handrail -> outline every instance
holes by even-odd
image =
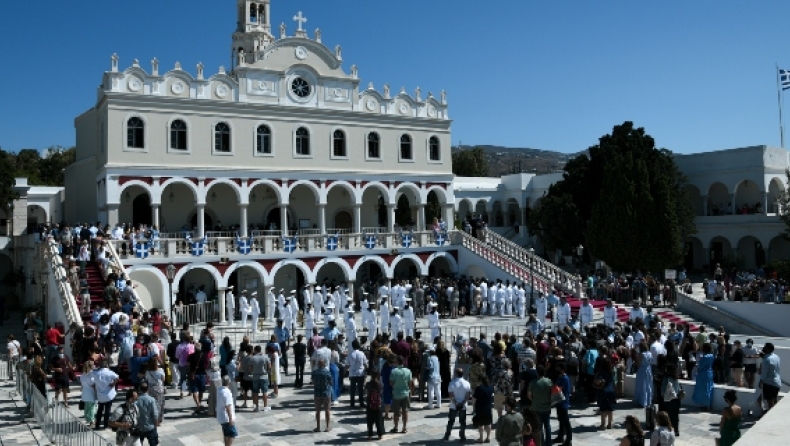
[[[547,280],[553,283],[559,282],[561,286],[574,291],[580,278],[574,275],[528,251],[523,247],[504,237],[491,230],[484,230],[483,235],[485,242],[504,254],[525,265],[533,264],[537,274],[542,276]]]
[[[58,244],[50,236],[42,243],[40,254],[42,257],[44,267],[49,269],[49,273],[53,276],[65,313],[69,327],[75,324],[79,327],[83,326],[82,318],[76,302],[76,296],[72,289],[68,279],[68,274],[63,264],[58,248]]]
[[[104,244],[107,248],[110,256],[109,261],[113,263],[113,267],[124,277],[128,280],[131,280],[126,270],[117,253],[114,248],[113,243],[106,243]],[[147,311],[143,305],[139,298],[137,300],[137,309],[141,314],[146,311]]]

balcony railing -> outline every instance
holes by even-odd
[[[387,233],[388,232],[376,232],[357,234],[348,233],[341,230],[333,233],[321,234],[295,234],[285,238],[280,235],[280,231],[253,231],[251,236],[246,238],[228,237],[208,237],[204,240],[180,238],[162,238],[151,240],[142,239],[132,242],[125,240],[113,240],[107,241],[112,247],[112,252],[122,259],[164,258],[202,256],[289,254],[311,252],[336,253],[382,249],[398,249],[448,246],[454,244],[452,234],[437,234],[432,231]]]

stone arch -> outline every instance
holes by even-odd
[[[786,259],[790,258],[790,240],[787,240],[784,236],[780,235],[775,237],[771,240],[769,244],[768,258],[768,262],[776,260]]]
[[[349,281],[352,275],[352,270],[346,261],[341,258],[324,258],[315,265],[313,271],[314,282],[320,283],[326,275],[325,268],[330,270],[335,269],[339,269],[342,275],[336,283],[340,283]],[[338,279],[338,277],[331,276],[330,279]]]
[[[771,214],[780,214],[781,212],[779,200],[786,189],[783,180],[778,177],[773,177],[769,182],[767,189],[768,190],[767,203],[767,208],[764,212]]]
[[[213,189],[221,185],[225,185],[229,186],[231,190],[235,193],[236,197],[238,203],[245,203],[242,198],[249,198],[248,196],[244,197],[240,188],[239,185],[232,181],[227,179],[213,179],[210,183],[204,185],[204,194],[202,197],[202,202],[207,202]]]
[[[211,211],[214,226],[222,226],[221,230],[226,230],[226,228],[235,228],[240,222],[240,214],[239,210],[241,195],[240,191],[234,183],[224,180],[217,183],[213,182],[205,189],[205,209]],[[218,230],[207,225],[206,225],[206,230]]]
[[[321,197],[322,203],[326,203],[330,192],[335,188],[339,187],[346,190],[349,194],[352,199],[352,203],[357,203],[361,202],[361,192],[349,182],[341,180],[337,180],[328,185],[324,191],[324,195]]]
[[[489,200],[485,198],[482,198],[475,201],[473,209],[474,209],[474,213],[481,217],[487,224],[489,221],[488,204]]]
[[[161,204],[165,191],[168,186],[175,184],[180,184],[186,186],[193,194],[193,198],[197,203],[200,196],[197,186],[189,180],[185,178],[170,178],[160,185],[160,194],[158,199]],[[151,200],[155,203],[157,201]]]
[[[733,256],[732,251],[732,244],[728,238],[721,236],[714,236],[709,243],[710,255],[708,259],[711,269],[715,269],[716,263],[724,265],[725,262],[732,262],[736,260]]]
[[[321,202],[321,192],[319,188],[316,184],[311,181],[307,180],[298,180],[289,185],[288,190],[289,202],[290,204],[290,197],[294,190],[300,186],[306,186],[314,195],[316,201],[314,202],[317,204]]]
[[[124,183],[120,188],[117,203],[122,204],[124,200],[126,190],[133,187],[138,187],[142,188],[144,192],[148,194],[150,199],[153,204],[156,198],[162,198],[160,197],[155,197],[154,187],[142,181],[138,180],[132,180]]]
[[[474,212],[474,206],[472,200],[467,198],[463,198],[460,200],[456,201],[456,211],[459,217],[462,221],[468,218],[471,218],[471,216]]]
[[[336,229],[340,229],[353,230],[353,210],[345,208],[339,208],[333,213],[331,220],[328,220],[327,225],[327,230],[330,228]]]
[[[357,274],[364,263],[369,262],[373,262],[377,264],[381,270],[382,274],[383,275],[389,278],[391,278],[390,268],[386,261],[382,257],[374,255],[370,255],[368,256],[364,256],[358,259],[358,260],[352,269],[353,276]]]
[[[268,179],[258,179],[253,182],[248,186],[247,191],[247,198],[249,203],[251,193],[256,187],[260,185],[267,185],[271,189],[272,189],[276,197],[278,203],[287,203],[287,199],[286,201],[283,200],[283,196],[284,188],[273,181]]]
[[[377,181],[372,181],[362,186],[359,192],[360,196],[360,201],[361,203],[364,194],[367,189],[372,188],[376,189],[382,194],[385,199],[385,203],[390,204],[396,204],[394,201],[394,197],[392,196],[390,188],[386,186],[382,183]]]
[[[761,242],[756,237],[749,235],[743,237],[738,241],[737,248],[737,263],[747,269],[754,269],[763,266],[766,262],[765,248]]]
[[[423,271],[423,275],[426,276],[430,275],[429,272],[431,266],[435,260],[440,258],[444,259],[447,263],[450,270],[449,273],[452,274],[457,274],[459,270],[457,262],[453,255],[448,252],[444,251],[435,252],[426,260]]]
[[[49,222],[49,217],[48,210],[44,207],[40,205],[36,204],[28,204],[27,211],[28,227],[44,224]]]
[[[397,200],[401,194],[407,194],[407,198],[409,199],[411,205],[417,205],[415,204],[425,203],[422,196],[420,189],[417,185],[411,182],[405,182],[400,184],[395,188],[394,193],[394,198]]]
[[[711,184],[708,190],[707,199],[708,215],[726,215],[729,208],[732,206],[731,199],[727,186],[720,182],[716,182]]]
[[[490,218],[489,225],[495,227],[500,227],[505,225],[505,218],[502,204],[500,200],[495,200],[491,205],[491,214]]]
[[[136,292],[143,306],[147,309],[156,308],[161,309],[169,314],[171,307],[174,302],[173,298],[168,299],[169,287],[165,274],[156,267],[148,265],[133,265],[126,270],[130,280],[137,285]]]
[[[505,212],[505,222],[506,226],[513,226],[522,224],[522,213],[519,204],[518,200],[514,198],[510,198],[506,200],[505,205],[504,214]]]
[[[421,276],[424,269],[424,264],[418,256],[413,254],[401,254],[392,261],[391,267],[393,278],[400,278],[404,277],[409,278],[416,276]],[[406,271],[404,274],[404,268]],[[411,274],[412,270],[414,274]]]
[[[431,192],[435,193],[441,204],[447,204],[449,203],[447,191],[442,187],[438,185],[434,185],[425,189],[424,194],[423,202],[427,204],[428,196]]]
[[[194,263],[179,268],[174,277],[174,284],[178,283],[189,271],[196,269],[202,269],[208,271],[212,275],[216,282],[218,287],[224,287],[226,284],[225,279],[218,269],[212,265],[205,263]]]
[[[685,185],[690,202],[691,206],[695,216],[705,216],[705,205],[702,198],[699,188],[697,186],[690,184]]]
[[[313,274],[311,269],[303,261],[296,259],[287,259],[279,262],[273,267],[270,273],[270,277],[271,277],[273,281],[278,271],[284,267],[290,265],[294,266],[302,272],[306,281],[309,283],[315,282],[315,278]]]
[[[228,286],[233,285],[229,282],[232,273],[243,267],[248,267],[256,270],[259,274],[264,283],[264,284],[268,286],[272,284],[272,277],[269,273],[260,263],[253,261],[240,261],[236,262],[229,266],[225,272],[223,277]]]
[[[136,226],[142,223],[147,224],[153,224],[151,217],[151,213],[152,195],[151,190],[146,187],[145,183],[135,182],[139,184],[125,184],[121,191],[118,212],[118,222],[123,223],[131,223]]]
[[[214,231],[213,227],[221,220],[215,210],[211,209],[208,205],[204,209],[204,232]],[[193,228],[197,228],[197,209],[193,209],[188,215],[189,216],[186,221],[190,228],[190,230]]]
[[[733,205],[736,209],[736,213],[756,213],[758,209],[762,208],[761,190],[759,186],[755,181],[748,179],[740,181],[735,188],[734,201]]]

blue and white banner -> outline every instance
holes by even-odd
[[[246,255],[250,253],[251,249],[251,236],[245,239],[238,236],[237,233],[236,240],[237,247],[240,254]]]
[[[401,241],[402,247],[407,248],[411,246],[413,240],[413,236],[410,234],[401,234]]]
[[[205,250],[205,246],[207,242],[207,237],[205,236],[200,240],[196,242],[192,240],[191,236],[187,234],[186,239],[189,245],[190,251],[193,256],[202,256]]]
[[[134,244],[134,253],[136,258],[144,259],[148,257],[150,253],[149,248],[149,244],[146,242],[139,242]]]
[[[442,233],[437,233],[435,241],[437,246],[443,246],[446,240],[446,234]]]
[[[288,238],[283,238],[283,250],[287,253],[292,253],[296,250],[297,246],[297,240],[295,236],[294,237]]]
[[[338,248],[339,244],[339,240],[337,236],[329,236],[327,239],[327,250],[330,251],[334,251]]]
[[[374,249],[376,246],[376,236],[374,235],[369,235],[365,237],[365,247],[368,249]]]

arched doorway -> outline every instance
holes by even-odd
[[[695,237],[687,239],[685,246],[685,252],[684,267],[689,271],[699,268],[701,268],[704,258],[703,246],[701,241]]]
[[[782,236],[777,236],[772,239],[769,245],[769,261],[784,259],[790,258],[790,243],[787,239]]]
[[[262,314],[267,318],[268,305],[263,279],[258,271],[254,268],[247,266],[240,266],[232,272],[228,279],[228,286],[234,286],[233,291],[234,299],[237,299],[245,290],[247,297],[252,296],[252,293],[257,292],[257,297]],[[239,310],[237,300],[234,304],[234,313],[239,315]]]
[[[353,218],[349,212],[344,210],[340,210],[335,214],[334,223],[334,229],[352,230],[353,225]]]
[[[765,265],[765,251],[760,241],[756,238],[752,236],[747,236],[740,239],[738,243],[738,258],[743,267],[749,269],[753,269]]]
[[[300,309],[303,307],[303,300],[300,293],[306,282],[305,280],[307,267],[304,263],[299,262],[298,266],[295,264],[287,264],[279,268],[275,274],[274,281],[275,292],[278,293],[281,288],[285,296],[288,296],[292,290],[296,291],[298,305]]]
[[[429,277],[440,277],[453,276],[454,274],[452,267],[445,257],[437,257],[429,264]]]
[[[367,284],[371,282],[380,283],[382,280],[386,280],[386,276],[379,263],[372,260],[367,260],[361,264],[357,270],[356,277],[356,284]]]
[[[135,227],[138,227],[143,224],[148,225],[152,225],[152,216],[151,201],[149,195],[146,193],[142,193],[134,198],[132,205],[132,222]]]
[[[393,277],[397,279],[405,279],[409,280],[416,278],[420,276],[420,266],[417,261],[413,258],[406,257],[401,259],[395,264],[393,272]]]
[[[731,255],[731,245],[728,239],[718,236],[712,239],[710,243],[710,269],[714,270],[717,264],[722,264],[726,261],[732,260]]]

